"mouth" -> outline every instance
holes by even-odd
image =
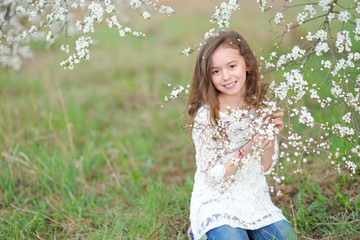
[[[230,89],[234,87],[236,85],[237,81],[234,81],[234,82],[224,85],[225,88]]]

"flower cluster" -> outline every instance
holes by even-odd
[[[345,30],[341,31],[337,33],[336,47],[338,48],[338,52],[341,53],[345,50],[346,51],[348,52],[352,50],[351,49],[352,44],[351,40],[349,36],[349,31]]]
[[[318,6],[321,6],[323,11],[327,11],[331,8],[330,7],[332,0],[320,0],[318,4],[320,5]]]
[[[9,66],[15,69],[19,70],[23,59],[32,57],[29,45],[30,40],[39,40],[44,39],[50,46],[61,35],[66,35],[66,47],[62,46],[60,49],[69,55],[67,59],[61,62],[61,66],[65,68],[73,69],[75,64],[90,58],[90,48],[94,41],[87,34],[95,32],[96,25],[105,22],[109,28],[116,28],[120,37],[129,36],[140,38],[146,37],[142,32],[134,31],[128,27],[124,27],[119,23],[127,21],[127,17],[121,10],[124,5],[129,5],[133,8],[139,10],[141,15],[146,19],[151,17],[150,11],[156,11],[163,14],[171,15],[175,12],[171,7],[163,5],[159,5],[157,0],[153,1],[147,0],[140,0],[120,1],[110,0],[98,1],[94,0],[40,1],[6,0],[0,2],[0,64],[3,66]],[[68,35],[76,36],[75,47],[68,43]],[[74,53],[70,54],[71,48],[74,48]]]
[[[230,17],[231,19],[232,12],[239,9],[239,5],[238,5],[236,0],[229,0],[227,4],[226,2],[221,3],[220,7],[216,7],[216,11],[215,12],[212,16],[210,20],[211,23],[217,23],[219,28],[228,28],[230,23],[229,24]]]
[[[74,69],[74,64],[78,64],[82,59],[90,60],[89,48],[93,43],[93,41],[91,37],[86,37],[82,36],[77,39],[75,43],[76,45],[75,50],[76,48],[76,54],[70,55],[67,60],[64,61],[59,64],[62,66],[64,66],[64,68]],[[65,47],[61,47],[61,51],[62,50],[66,52],[69,52],[69,46]]]
[[[221,29],[228,28],[230,24],[230,19],[232,15],[233,12],[240,9],[239,5],[237,4],[237,0],[228,0],[228,2],[222,2],[220,5],[215,7],[215,13],[211,16],[210,21],[212,23],[217,24],[219,29]],[[182,51],[182,55],[188,56],[192,53],[197,49],[199,50],[199,48],[202,44],[197,45],[199,46],[189,47],[186,48]],[[213,28],[212,28],[204,34],[204,38],[206,39],[211,36],[215,34],[217,29]]]
[[[135,9],[139,10],[144,19],[150,19],[151,15],[149,11],[148,10],[149,8],[153,8],[154,9],[160,13],[170,15],[174,14],[174,9],[169,6],[162,5],[158,6],[157,3],[159,1],[153,2],[149,0],[130,0],[130,6],[134,9]]]
[[[164,101],[166,102],[170,102],[169,101],[177,98],[182,95],[187,95],[189,91],[188,88],[189,90],[190,85],[188,85],[185,87],[181,85],[176,86],[178,87],[174,87],[169,95],[164,97]],[[172,87],[172,86],[169,82],[168,87]]]
[[[294,69],[289,72],[286,72],[282,75],[285,77],[285,81],[280,82],[279,86],[275,87],[275,82],[274,80],[270,86],[271,91],[272,90],[276,97],[277,97],[281,100],[287,98],[289,99],[288,103],[291,104],[295,103],[292,100],[296,101],[301,99],[306,93],[308,83],[303,77],[299,69]],[[297,94],[288,97],[288,92],[290,89],[295,91],[296,93]]]
[[[261,10],[261,12],[265,12],[263,11],[267,10],[266,6],[267,2],[267,0],[256,0],[259,4],[259,6]],[[267,8],[269,9],[273,7],[271,5]]]
[[[280,24],[283,20],[284,22],[284,16],[282,12],[277,12],[275,16],[274,21],[276,24]]]

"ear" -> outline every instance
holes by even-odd
[[[251,69],[248,65],[246,68],[247,73],[248,72],[252,71],[251,70]]]

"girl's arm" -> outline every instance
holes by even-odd
[[[230,160],[224,164],[211,162],[211,158],[212,159],[218,154],[216,150],[217,146],[216,142],[212,141],[210,136],[209,129],[207,129],[200,131],[194,128],[193,133],[193,137],[197,154],[197,164],[200,169],[205,175],[205,179],[210,183],[215,184],[222,180],[226,180],[237,172],[237,171],[243,164],[238,160],[238,164],[234,164],[234,159],[239,160],[240,156],[237,154]]]
[[[271,167],[273,161],[272,156],[273,156],[275,152],[274,147],[275,139],[273,140],[266,140],[269,141],[268,145],[264,150],[263,154],[261,158],[261,163],[263,167],[264,172],[267,172]]]
[[[238,158],[241,158],[243,156],[239,156],[238,154],[235,156],[230,160],[224,164],[225,172],[223,179],[225,180],[236,173],[237,171],[243,164],[240,160],[237,165],[236,166],[233,162],[233,159],[237,158],[239,160]]]
[[[217,135],[217,130],[211,126],[209,119],[209,113],[207,109],[200,109],[195,119],[193,128],[192,132],[192,136],[194,141],[196,153],[196,164],[199,171],[203,176],[205,181],[210,184],[215,186],[232,175],[236,173],[238,166],[236,166],[232,163],[230,161],[224,164],[220,163],[221,155],[221,151],[219,151],[221,147],[219,141],[214,140]]]

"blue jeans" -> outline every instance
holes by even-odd
[[[253,230],[248,230],[240,228],[233,228],[229,225],[225,225],[209,230],[206,234],[208,240],[251,240],[249,239],[256,240],[296,240],[297,238],[296,234],[287,220],[282,220],[277,222],[259,229]]]

